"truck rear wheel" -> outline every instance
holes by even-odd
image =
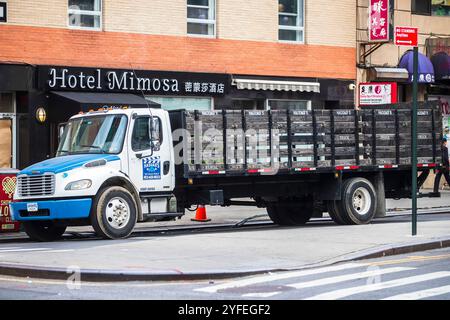
[[[307,223],[313,215],[314,211],[313,207],[307,205],[294,203],[281,204],[277,203],[273,204],[267,205],[267,211],[270,218],[275,224],[286,226],[290,226],[303,225]]]
[[[124,188],[115,186],[113,187],[108,187],[100,191],[95,200],[91,212],[91,222],[96,234],[106,239],[119,239],[128,237],[132,232],[137,221],[137,207],[134,199],[130,192]]]
[[[49,242],[61,239],[67,227],[62,225],[57,225],[52,221],[24,221],[23,223],[24,229],[27,234],[31,240],[35,241],[44,242]]]
[[[337,209],[336,211],[338,214],[346,224],[367,224],[372,220],[376,213],[377,199],[375,188],[369,180],[362,178],[351,178],[344,182],[342,190],[341,201],[336,201]]]

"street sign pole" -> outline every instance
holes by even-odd
[[[418,48],[416,45],[413,50],[413,95],[412,118],[412,153],[411,157],[412,171],[412,236],[417,236],[417,112],[418,108],[417,104],[418,96]]]

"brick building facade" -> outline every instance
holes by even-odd
[[[4,102],[1,112],[6,132],[10,128],[12,142],[12,158],[5,149],[0,167],[22,167],[55,154],[59,125],[67,120],[74,111],[54,102],[59,100],[53,98],[67,91],[100,94],[109,92],[106,88],[91,90],[87,85],[48,87],[49,74],[44,73],[55,68],[57,73],[68,69],[67,77],[99,73],[103,77],[114,70],[120,74],[145,74],[153,81],[164,81],[165,77],[177,82],[177,90],[144,91],[145,97],[161,104],[163,108],[225,109],[336,108],[354,106],[354,93],[348,86],[356,81],[356,9],[354,0],[325,1],[303,0],[173,0],[169,1],[117,0],[0,0],[4,7],[4,20],[0,19],[0,93]],[[218,77],[225,77],[225,91],[208,95],[209,89],[201,90]],[[43,107],[49,118],[43,123],[36,122],[36,111]],[[207,79],[198,83],[199,91],[186,94],[187,85],[197,85],[196,78]],[[123,94],[141,94],[140,90],[127,88]],[[161,75],[161,79],[153,78],[152,73]]]

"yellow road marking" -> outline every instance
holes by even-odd
[[[406,258],[394,260],[381,261],[377,262],[368,263],[368,265],[373,266],[378,266],[396,264],[409,263],[418,261],[439,260],[450,258],[450,254],[446,254],[448,255],[427,256],[409,256]]]
[[[130,287],[147,287],[163,285],[169,285],[192,284],[188,281],[172,281],[164,282],[139,280],[128,282],[92,282],[84,281],[81,279],[80,283],[81,287],[86,286],[102,287],[113,286],[119,287],[123,286]],[[67,280],[49,280],[33,278],[7,277],[0,277],[0,282],[8,282],[23,283],[31,285],[35,284],[52,285],[59,285],[59,286],[67,284]],[[73,281],[69,283],[73,286]],[[207,280],[199,281],[200,282],[204,282]]]

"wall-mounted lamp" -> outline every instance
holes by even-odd
[[[36,120],[41,124],[45,122],[47,118],[47,114],[45,109],[43,107],[39,107],[36,111]]]

